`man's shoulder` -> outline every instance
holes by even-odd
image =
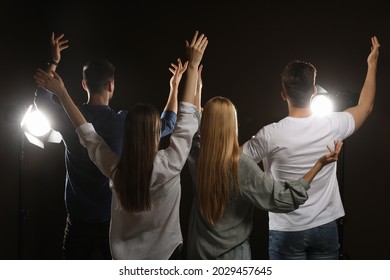
[[[128,111],[126,110],[120,110],[117,112],[117,116],[118,115],[122,117],[126,117],[128,113]]]

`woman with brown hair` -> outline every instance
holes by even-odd
[[[58,74],[51,75],[40,69],[34,77],[38,85],[52,92],[57,95],[73,123],[80,138],[80,142],[87,148],[90,157],[104,174],[111,179],[113,192],[112,199],[112,214],[110,230],[110,246],[113,259],[175,259],[180,258],[180,249],[183,241],[180,227],[179,212],[181,194],[180,173],[185,163],[191,147],[192,138],[198,127],[198,121],[194,115],[195,111],[194,101],[196,90],[198,67],[208,43],[207,37],[196,32],[191,42],[186,44],[188,60],[183,66],[179,60],[178,66],[172,65],[171,71],[174,75],[171,81],[177,91],[182,74],[187,70],[187,78],[184,88],[182,100],[179,105],[178,118],[170,139],[170,145],[164,150],[158,150],[160,139],[160,115],[152,105],[144,104],[136,105],[132,111],[128,113],[125,123],[124,136],[121,155],[118,157],[95,131],[93,125],[87,122],[73,102]]]

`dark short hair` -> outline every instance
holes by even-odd
[[[83,68],[83,78],[85,81],[87,87],[92,94],[97,94],[102,93],[105,89],[107,84],[110,80],[114,80],[115,68],[112,63],[106,60],[100,59],[95,59],[97,60],[92,60],[86,63]]]
[[[284,70],[281,75],[282,81],[282,86],[293,105],[297,107],[301,108],[309,106],[311,97],[314,92],[315,82],[317,70],[312,64],[304,61],[298,60],[294,60],[286,65]]]

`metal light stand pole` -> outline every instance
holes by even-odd
[[[22,129],[20,129],[19,160],[19,173],[18,196],[18,211],[17,216],[18,214],[17,244],[17,255],[18,259],[22,259],[22,255],[24,231],[23,232],[24,226],[24,222],[26,219],[28,214],[28,210],[23,207],[23,198],[24,176],[24,155],[25,137],[24,133]]]
[[[24,135],[23,131],[21,131],[20,136],[19,157],[19,175],[18,196],[18,211],[17,215],[18,215],[17,219],[18,217],[17,246],[17,257],[18,259],[22,259],[22,255],[23,229],[23,222],[25,218],[25,211],[23,208],[22,196],[23,186],[23,171],[24,165],[23,167],[24,159]]]
[[[35,105],[30,105],[24,116],[22,122],[19,124],[21,125],[20,132],[19,161],[19,175],[18,198],[18,212],[17,247],[17,253],[18,259],[22,259],[22,253],[24,232],[23,231],[24,226],[24,222],[29,214],[27,209],[23,208],[23,198],[24,174],[24,150],[25,136],[29,142],[43,149],[44,147],[44,142],[60,143],[63,140],[60,134],[49,127],[47,132],[45,134],[37,136],[29,132],[25,132],[26,128],[26,121],[29,116],[30,112],[35,109]],[[45,123],[40,114],[41,119],[37,123]]]
[[[336,97],[339,103],[337,111],[343,111],[348,108],[357,104],[360,95],[356,93],[347,90],[345,91],[341,91],[337,93]],[[337,176],[339,184],[339,188],[341,199],[344,206],[344,188],[345,190],[344,181],[344,169],[346,149],[346,138],[343,141],[343,147],[340,154],[337,166]],[[340,246],[339,255],[339,259],[345,259],[344,244],[344,227],[346,223],[346,218],[342,217],[338,219],[339,242]]]
[[[344,205],[344,161],[346,144],[344,139],[343,143],[343,147],[340,153],[339,158],[337,164],[337,174],[339,186],[339,189],[342,202]],[[341,217],[337,220],[338,228],[339,242],[340,246],[339,253],[339,259],[344,259],[344,237],[343,232],[345,221],[345,217]]]

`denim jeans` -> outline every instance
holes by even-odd
[[[269,233],[269,258],[272,260],[335,260],[339,259],[339,249],[340,247],[338,239],[338,233],[337,222],[335,221],[307,230],[290,232],[270,230]]]

